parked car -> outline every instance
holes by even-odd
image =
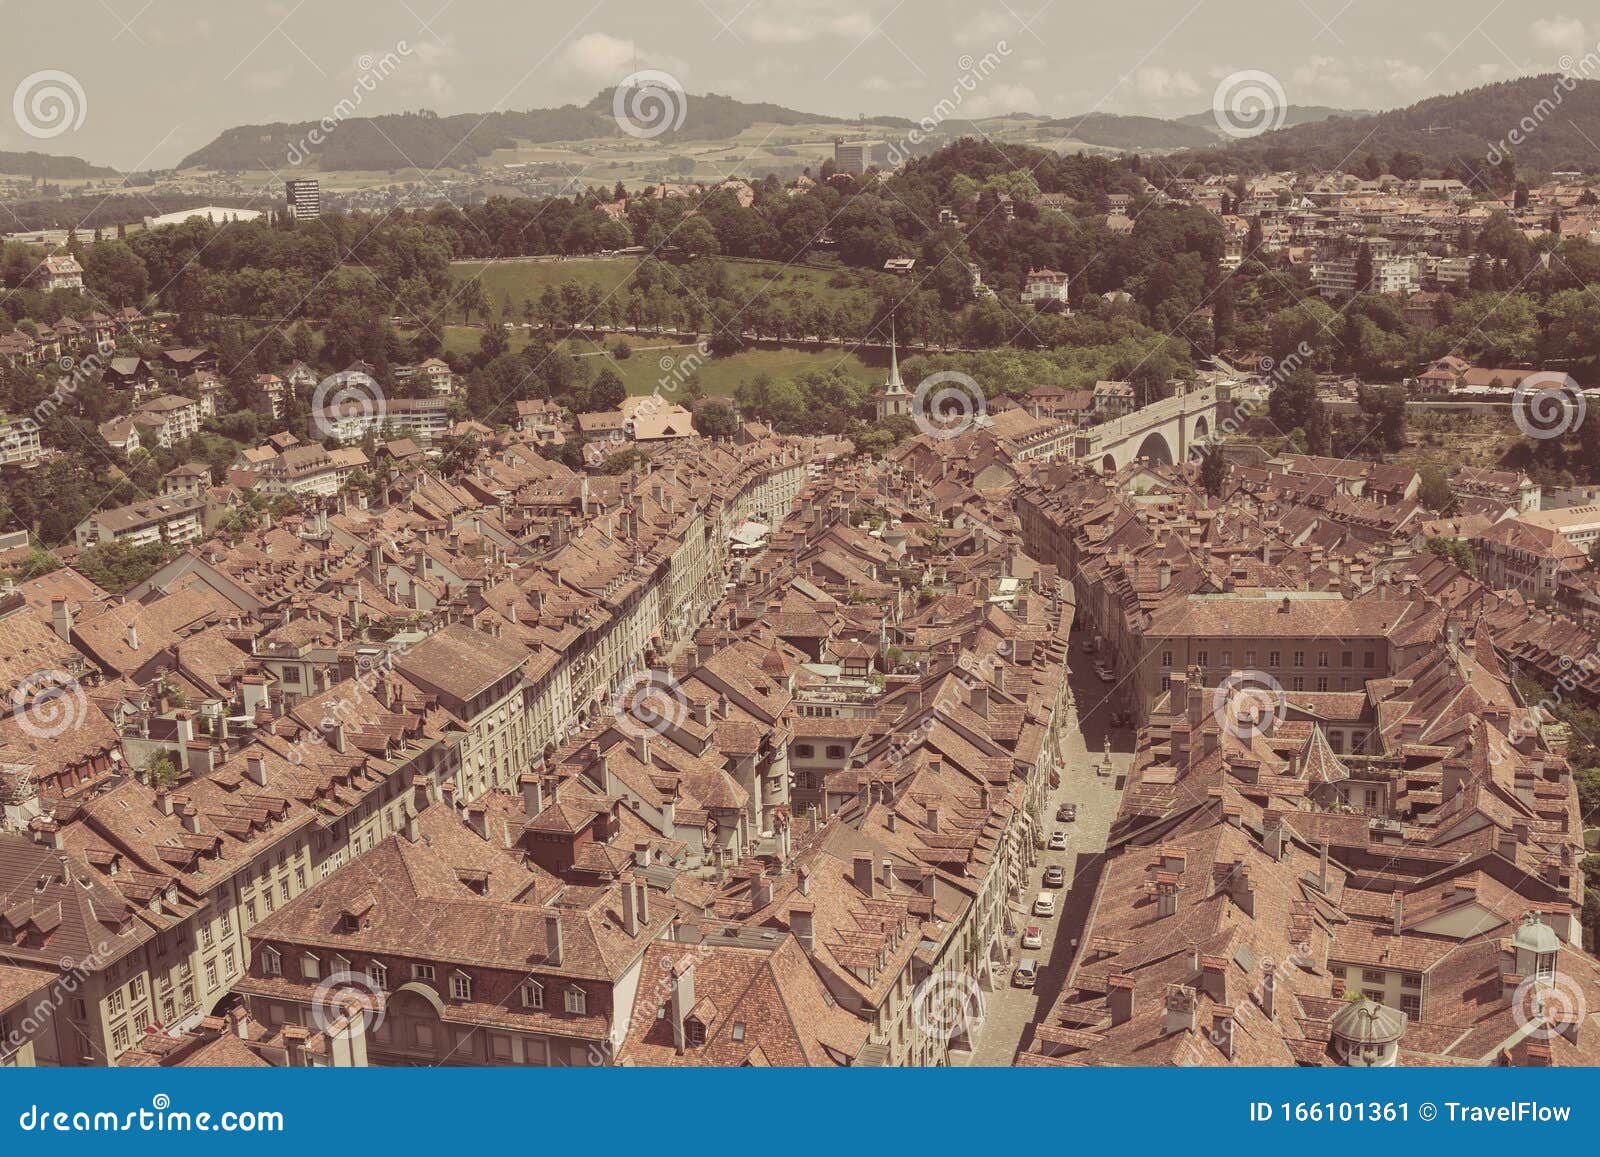
[[[1066,879],[1064,867],[1058,865],[1051,865],[1045,869],[1043,880],[1046,887],[1059,888],[1065,886]]]
[[[1049,850],[1056,851],[1063,851],[1067,849],[1068,843],[1067,834],[1065,831],[1057,830],[1052,833],[1049,839],[1048,846]]]
[[[1023,932],[1021,940],[1021,947],[1025,949],[1042,949],[1042,929],[1040,925],[1035,924],[1026,926]]]
[[[1074,822],[1076,817],[1076,805],[1072,803],[1066,803],[1059,806],[1056,813],[1056,818],[1058,822]]]
[[[1024,988],[1031,988],[1035,986],[1038,973],[1038,965],[1036,960],[1032,958],[1025,958],[1019,962],[1013,973],[1012,982],[1014,986]]]
[[[1056,898],[1054,894],[1049,892],[1041,892],[1037,896],[1033,906],[1033,915],[1047,917],[1053,917],[1056,912]]]
[[[1100,681],[1107,683],[1115,682],[1116,677],[1113,671],[1103,664],[1097,663],[1094,668],[1096,674]]]
[[[1092,636],[1083,638],[1079,644],[1080,650],[1085,653],[1092,653],[1098,648],[1094,639]]]

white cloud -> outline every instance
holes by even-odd
[[[975,118],[999,115],[1016,112],[1039,112],[1041,107],[1037,95],[1026,86],[1007,84],[984,84],[976,96],[965,101],[960,110],[960,115]]]
[[[1191,74],[1184,70],[1171,70],[1157,66],[1147,66],[1136,71],[1132,77],[1134,90],[1143,98],[1153,101],[1162,101],[1200,96],[1202,89]]]
[[[790,23],[758,18],[750,22],[741,32],[746,38],[757,43],[772,44],[795,44],[807,42],[815,38],[816,33],[814,29]]]
[[[560,61],[563,66],[588,78],[605,81],[619,80],[631,71],[636,54],[634,41],[621,39],[604,33],[595,32],[586,34],[571,43],[561,54]]]
[[[1535,43],[1547,48],[1560,51],[1570,49],[1584,42],[1587,38],[1584,24],[1580,19],[1559,15],[1554,17],[1537,19],[1530,25],[1530,31]]]

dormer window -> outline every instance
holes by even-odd
[[[456,972],[451,976],[450,987],[451,998],[455,1000],[468,1001],[472,999],[472,978],[466,974],[461,972]]]
[[[528,980],[521,987],[521,996],[523,1007],[542,1011],[545,1007],[545,995],[543,986],[536,981]]]
[[[706,1039],[706,1026],[696,1018],[688,1018],[685,1022],[685,1031],[687,1044],[691,1047],[703,1046]]]
[[[368,977],[378,990],[387,990],[387,967],[380,962],[374,960],[369,963],[366,970]]]
[[[270,947],[265,947],[262,954],[262,971],[265,976],[281,976],[282,972],[281,956],[278,951]]]
[[[569,1013],[582,1015],[586,1013],[586,994],[583,989],[576,987],[569,987],[565,992],[565,1009]]]
[[[321,974],[321,964],[319,958],[314,954],[308,952],[301,955],[301,968],[302,978],[317,980]]]

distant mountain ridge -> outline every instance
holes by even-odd
[[[42,179],[64,179],[119,176],[119,171],[111,167],[95,165],[77,156],[57,156],[36,152],[0,152],[0,174],[34,177]]]
[[[1369,154],[1385,166],[1396,153],[1413,154],[1432,170],[1454,169],[1467,176],[1499,163],[1501,156],[1512,156],[1520,169],[1538,171],[1571,169],[1594,172],[1600,169],[1600,81],[1565,78],[1553,74],[1499,82],[1460,92],[1428,98],[1404,108],[1365,115],[1341,116],[1279,129],[1253,138],[1229,142],[1214,158],[1224,162],[1242,157],[1274,169],[1344,167]]]

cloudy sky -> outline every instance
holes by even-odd
[[[123,168],[169,166],[233,125],[321,119],[390,53],[399,64],[361,96],[361,114],[428,108],[447,114],[580,103],[639,68],[669,71],[691,93],[710,91],[833,115],[888,113],[920,118],[958,85],[970,61],[994,52],[998,65],[963,100],[963,113],[981,115],[1018,110],[1064,116],[1093,110],[1171,116],[1208,109],[1221,79],[1244,69],[1269,72],[1294,104],[1385,108],[1494,80],[1586,66],[1600,79],[1600,20],[1592,0],[1126,0],[1113,4],[1071,0],[270,0],[2,0],[0,9],[0,94],[12,93],[11,115],[0,114],[0,147],[77,155]]]

